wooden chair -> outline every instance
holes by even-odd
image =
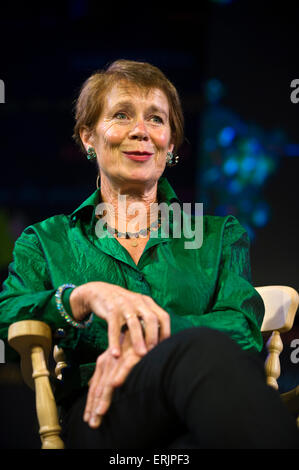
[[[43,449],[64,449],[64,444],[59,435],[61,430],[59,423],[57,409],[49,378],[49,373],[47,365],[52,345],[51,328],[43,322],[32,320],[27,320],[14,323],[9,328],[8,338],[9,344],[21,355],[21,370],[25,383],[35,391],[37,415],[40,427],[39,431]],[[277,380],[280,375],[280,361],[279,356],[283,348],[283,345],[280,334],[288,331],[292,328],[299,303],[299,295],[293,288],[285,286],[268,286],[255,288],[262,296],[265,306],[265,314],[261,330],[265,334],[271,334],[267,344],[268,355],[265,364],[266,378],[268,385],[278,390]],[[299,384],[295,389],[280,396],[292,413],[299,413]],[[57,378],[61,379],[61,370],[67,365],[64,359],[63,351],[54,346],[54,357],[57,364],[55,372]],[[299,428],[299,414],[297,422]]]
[[[261,333],[266,334],[271,333],[266,345],[268,353],[265,363],[266,380],[267,384],[278,390],[278,385],[277,381],[281,372],[280,361],[279,357],[283,349],[283,343],[280,335],[291,330],[293,326],[296,313],[298,309],[299,301],[299,296],[296,290],[287,286],[266,286],[255,288],[260,294],[263,300],[265,307],[265,313],[261,329]],[[297,425],[299,429],[299,384],[294,389],[280,395],[283,401],[289,409],[291,413],[297,414]]]

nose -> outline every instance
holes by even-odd
[[[130,132],[129,134],[129,138],[133,140],[143,140],[147,141],[149,138],[148,130],[147,129],[145,124],[143,120],[140,119],[133,127]]]

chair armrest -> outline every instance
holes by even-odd
[[[49,355],[51,350],[52,340],[51,328],[46,324],[44,322],[32,320],[26,320],[24,321],[16,322],[10,325],[8,332],[8,341],[11,347],[19,353],[21,358],[21,370],[24,381],[32,390],[35,390],[35,385],[33,376],[33,369],[31,356],[33,347],[38,346],[42,348],[44,353],[44,358],[46,366],[47,367]]]
[[[8,336],[8,343],[21,355],[21,367],[22,375],[26,384],[35,391],[36,397],[36,409],[40,428],[39,432],[41,437],[43,449],[60,449],[65,447],[59,435],[61,428],[59,425],[57,409],[53,393],[49,379],[49,372],[47,366],[48,359],[52,344],[51,328],[43,322],[32,320],[25,320],[13,324],[9,327]]]

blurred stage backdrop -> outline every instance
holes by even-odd
[[[298,265],[298,237],[299,103],[291,101],[291,82],[299,77],[297,57],[299,7],[293,2],[261,2],[254,0],[202,1],[193,9],[176,6],[165,8],[151,4],[109,8],[94,1],[76,0],[30,6],[30,2],[17,6],[1,6],[0,26],[1,42],[0,79],[5,86],[5,102],[0,104],[0,129],[1,175],[0,198],[0,281],[5,280],[15,240],[26,226],[58,213],[69,213],[96,189],[96,167],[85,159],[72,141],[73,113],[74,101],[83,82],[93,72],[120,58],[147,61],[161,68],[176,86],[181,96],[186,122],[186,140],[179,152],[181,158],[178,167],[166,170],[166,174],[183,202],[204,202],[204,212],[217,215],[234,214],[247,229],[251,240],[252,277],[254,285],[282,284],[299,288]],[[1,394],[0,399],[1,423],[0,448],[40,447],[35,424],[33,393],[18,382],[18,374],[6,365],[0,364]],[[299,383],[298,364],[290,363],[291,339],[299,338],[298,319],[294,333],[285,336],[285,349],[281,358],[286,369],[279,381],[283,391]]]

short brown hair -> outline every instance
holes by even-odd
[[[75,105],[75,123],[73,137],[85,153],[85,149],[80,138],[80,131],[84,128],[92,132],[101,114],[103,107],[106,93],[117,83],[121,80],[125,80],[143,89],[147,89],[158,88],[164,92],[168,100],[169,106],[169,117],[172,139],[175,149],[177,149],[183,143],[184,127],[184,121],[181,103],[177,90],[160,69],[148,63],[120,59],[114,62],[105,70],[99,70],[94,73],[84,82]]]

